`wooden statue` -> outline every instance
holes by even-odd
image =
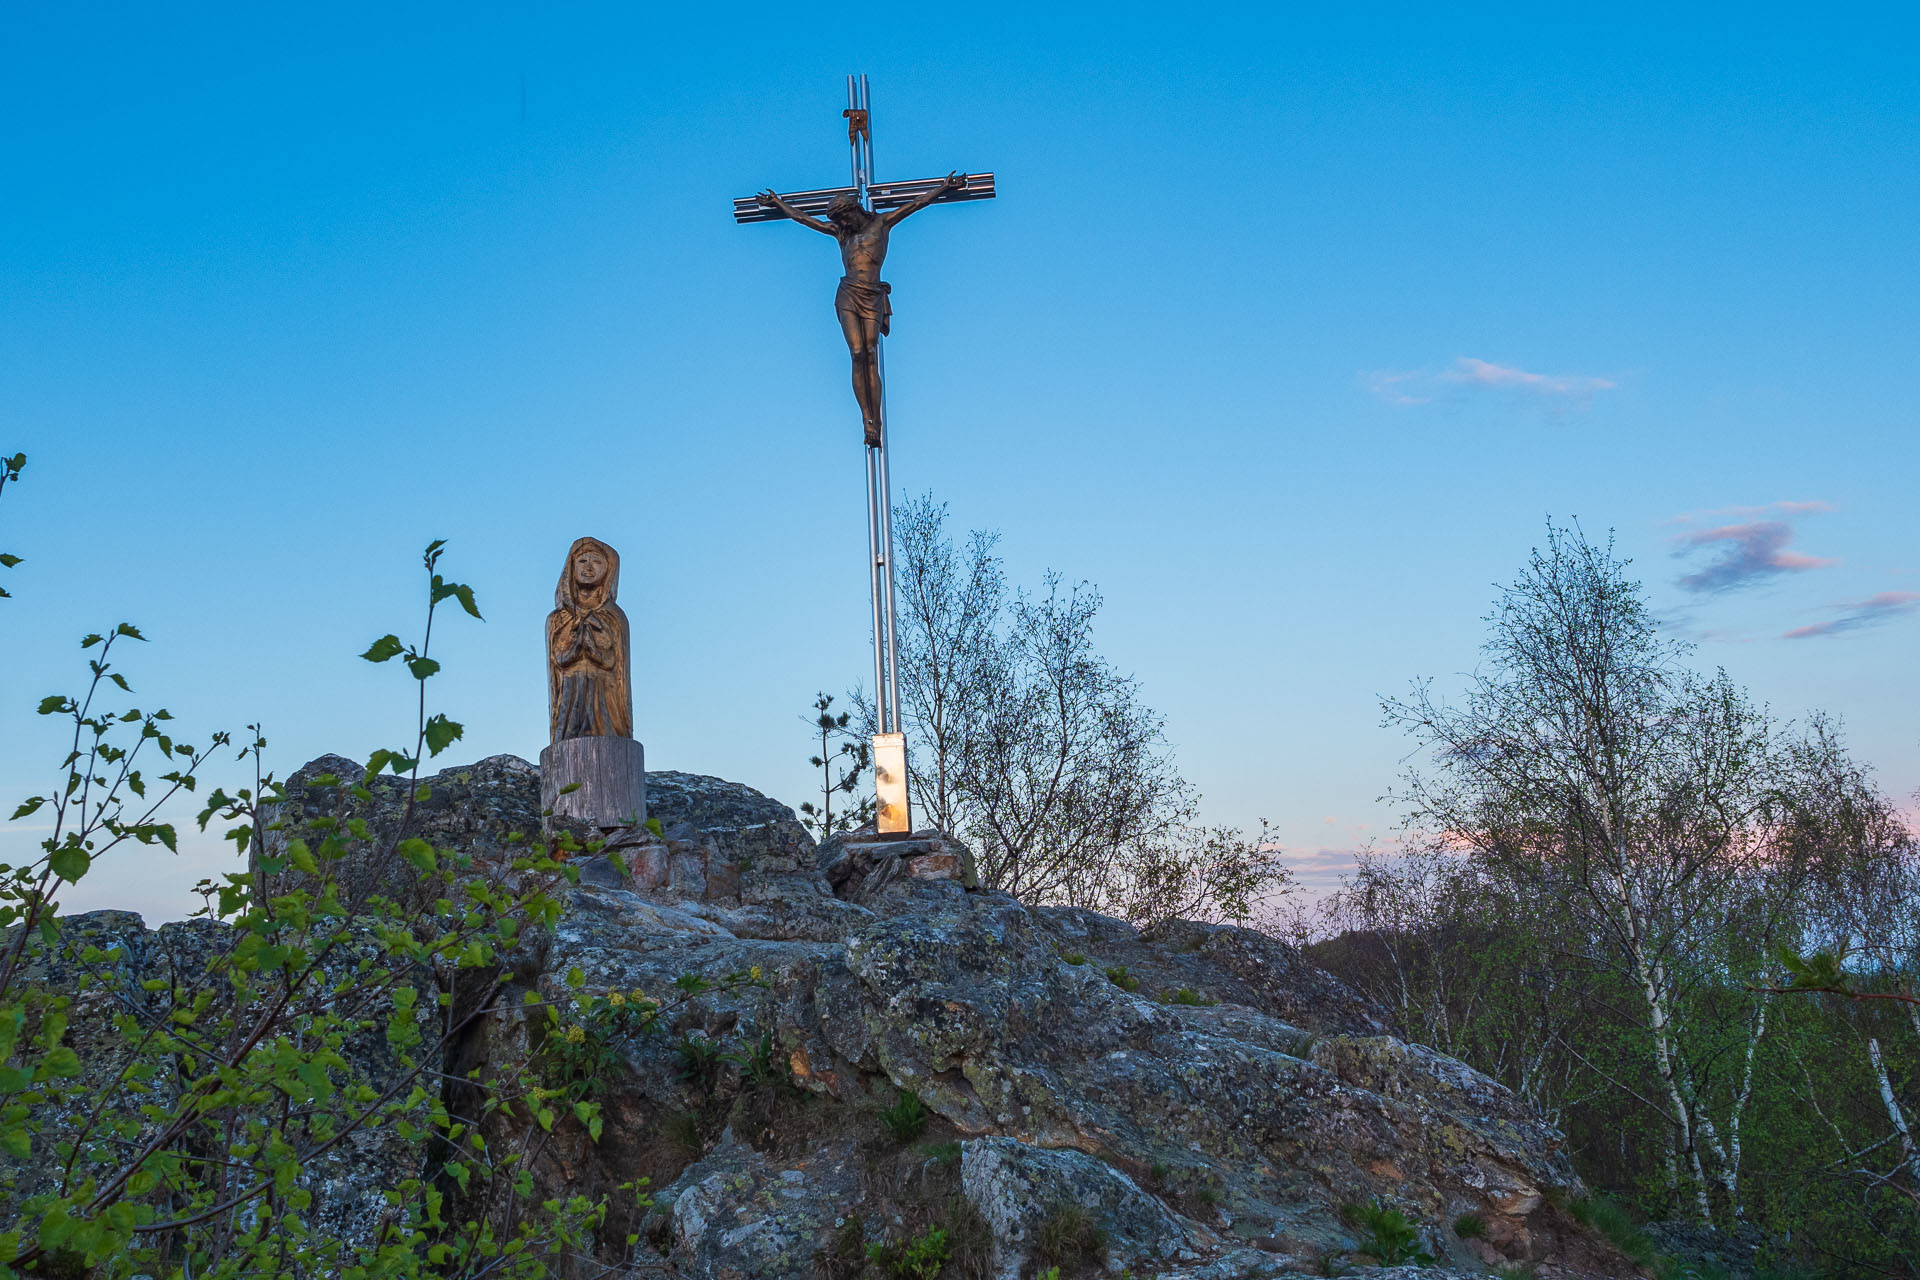
[[[546,622],[549,675],[551,740],[555,743],[583,737],[632,738],[633,724],[629,623],[616,601],[620,557],[608,544],[587,536],[573,542],[555,594],[555,607]]]

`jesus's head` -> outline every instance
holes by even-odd
[[[865,209],[853,193],[844,193],[833,198],[827,209],[827,218],[837,226],[850,230],[857,231],[865,227],[874,216]]]

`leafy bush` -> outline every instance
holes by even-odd
[[[1139,979],[1129,974],[1126,965],[1106,966],[1105,973],[1110,982],[1128,992],[1137,992],[1140,988],[1141,984]]]
[[[1484,1238],[1486,1234],[1486,1222],[1480,1215],[1473,1212],[1465,1212],[1456,1218],[1453,1225],[1454,1234],[1460,1239]]]
[[[1197,1007],[1210,1007],[1218,1005],[1218,1001],[1204,996],[1189,988],[1181,987],[1172,991],[1160,993],[1158,997],[1161,1003]]]
[[[1651,1240],[1624,1208],[1605,1196],[1594,1195],[1580,1198],[1571,1203],[1570,1212],[1577,1222],[1598,1232],[1631,1261],[1644,1268],[1654,1268],[1662,1258]]]
[[[547,1020],[536,1063],[547,1087],[568,1093],[572,1097],[599,1097],[609,1080],[617,1075],[622,1062],[621,1047],[630,1040],[660,1028],[660,1002],[636,989],[631,992],[609,991],[599,996],[576,995],[571,1010],[565,1015],[553,1004],[546,1007]]]
[[[776,1053],[770,1030],[739,1051],[723,1055],[725,1060],[739,1066],[743,1081],[751,1087],[762,1088],[792,1084],[791,1065]]]
[[[1034,1238],[1034,1255],[1039,1265],[1072,1271],[1105,1261],[1106,1233],[1085,1208],[1076,1202],[1068,1201],[1057,1206],[1036,1226]]]
[[[869,1260],[886,1273],[902,1280],[936,1280],[951,1255],[947,1230],[930,1225],[924,1233],[910,1242],[898,1243],[891,1241],[873,1243],[866,1247]]]
[[[108,708],[133,686],[117,665],[125,645],[146,639],[127,622],[81,640],[90,675],[79,693],[42,699],[39,713],[71,724],[70,744],[48,794],[26,798],[13,817],[37,816],[46,834],[29,861],[0,869],[0,1092],[0,1148],[22,1193],[0,1208],[0,1274],[330,1277],[541,1276],[545,1257],[588,1249],[608,1210],[606,1201],[534,1199],[534,1144],[496,1143],[486,1121],[511,1113],[550,1131],[558,1117],[535,1050],[499,1053],[456,1077],[447,1071],[527,933],[551,925],[561,910],[556,888],[578,874],[523,834],[486,861],[405,834],[417,805],[430,798],[419,765],[462,737],[462,725],[428,708],[433,622],[445,602],[479,619],[473,591],[438,574],[444,542],[426,547],[426,624],[417,645],[386,634],[362,655],[376,665],[401,658],[417,708],[412,745],[375,750],[354,777],[320,776],[296,797],[266,771],[260,731],[185,741],[168,711]],[[178,833],[163,811],[192,795],[203,796],[199,827],[217,822],[245,868],[202,883],[193,969],[140,982],[125,960],[126,939],[96,917],[61,917],[59,894],[136,846],[176,851]],[[420,1144],[429,1158],[372,1190],[388,1206],[377,1228],[346,1239],[314,1190],[354,1169],[366,1134]],[[363,818],[380,790],[403,801],[393,834],[376,840]],[[245,785],[202,787],[221,752],[237,749]],[[598,1133],[599,1105],[585,1096],[564,1099],[590,1135]],[[82,1008],[91,1023],[69,1044],[68,1021]]]
[[[883,1126],[896,1141],[902,1144],[910,1143],[917,1139],[924,1130],[932,1114],[915,1094],[901,1089],[894,1103],[880,1111],[879,1117]]]
[[[1376,1199],[1367,1205],[1346,1205],[1344,1212],[1351,1222],[1366,1234],[1361,1249],[1383,1266],[1394,1266],[1410,1263],[1419,1266],[1431,1265],[1436,1259],[1422,1249],[1417,1228],[1400,1210],[1385,1205]]]

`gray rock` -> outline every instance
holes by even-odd
[[[1324,1259],[1357,1265],[1341,1206],[1378,1197],[1434,1231],[1465,1210],[1482,1214],[1498,1258],[1566,1277],[1611,1254],[1554,1210],[1551,1192],[1580,1193],[1559,1136],[1507,1090],[1452,1059],[1386,1035],[1378,1012],[1283,942],[1249,930],[1174,921],[1149,934],[1081,909],[1029,907],[1002,893],[967,889],[962,849],[935,835],[813,843],[787,807],[749,788],[696,774],[649,774],[648,805],[664,832],[582,861],[563,917],[527,945],[469,1051],[513,1055],[528,1045],[524,996],[569,1002],[576,968],[590,992],[643,990],[672,1004],[659,1032],[620,1044],[618,1079],[605,1082],[606,1128],[597,1144],[564,1117],[532,1169],[537,1196],[608,1196],[643,1173],[657,1190],[644,1232],[680,1276],[811,1277],[828,1254],[857,1263],[865,1251],[947,1230],[975,1275],[988,1259],[1005,1276],[1031,1264],[1037,1231],[1069,1202],[1100,1223],[1110,1266],[1147,1275],[1223,1280],[1305,1274]],[[510,850],[509,832],[539,830],[539,777],[523,760],[500,756],[435,776],[405,830],[479,858]],[[357,1232],[378,1187],[421,1154],[387,1135],[373,1135],[321,1176],[342,1231]],[[102,915],[87,924],[131,973],[191,971],[201,938],[180,926],[149,933],[134,916]],[[959,1143],[959,1160],[899,1145],[875,1117],[905,1089],[935,1113],[922,1143]],[[351,762],[325,757],[297,773],[291,823],[341,805],[340,793],[306,785],[318,773],[352,771]],[[360,816],[381,836],[400,831],[405,788],[383,780]],[[678,1047],[694,1040],[729,1054],[703,1079],[688,1074]],[[754,973],[757,980],[681,999],[674,980]],[[640,1221],[611,1218],[599,1261],[615,1264]],[[107,1044],[100,1010],[78,1010],[70,1034]],[[359,883],[402,894],[388,867],[353,868]],[[1217,1003],[1193,1008],[1156,999],[1184,986]],[[353,1048],[370,1079],[379,1077],[381,1046]],[[73,976],[50,966],[42,980],[70,984]],[[1137,991],[1109,978],[1122,965]]]
[[[1162,1202],[1145,1192],[1121,1172],[1078,1150],[1042,1148],[1010,1139],[988,1137],[963,1143],[962,1184],[965,1193],[994,1233],[996,1267],[1001,1280],[1018,1280],[1050,1218],[1057,1222],[1064,1209],[1076,1210],[1098,1231],[1108,1270],[1132,1269],[1138,1274],[1152,1274],[1164,1263],[1199,1260],[1187,1228]]]
[[[692,1165],[658,1197],[643,1230],[666,1248],[666,1261],[683,1275],[714,1277],[764,1277],[768,1280],[814,1280],[817,1256],[826,1248],[847,1205],[859,1197],[862,1163],[852,1142],[827,1143],[793,1161],[776,1161],[735,1140],[730,1129],[712,1154]]]

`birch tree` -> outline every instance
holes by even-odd
[[[1262,902],[1285,889],[1288,879],[1266,835],[1198,823],[1197,796],[1175,765],[1163,718],[1146,703],[1139,682],[1098,652],[1093,629],[1103,600],[1095,587],[1049,572],[1034,591],[1009,589],[995,533],[975,530],[960,544],[946,531],[947,507],[925,496],[901,504],[894,514],[899,602],[900,689],[914,803],[931,824],[961,837],[973,847],[982,883],[1034,901],[1084,906],[1150,925],[1173,916],[1245,921]],[[869,727],[874,719],[870,697],[854,694]]]
[[[1820,796],[1857,778],[1830,727],[1799,734],[1781,726],[1719,670],[1708,676],[1688,668],[1688,646],[1664,636],[1612,544],[1595,545],[1577,527],[1548,529],[1547,543],[1496,601],[1479,665],[1456,700],[1446,701],[1429,681],[1383,704],[1385,722],[1411,734],[1421,751],[1395,792],[1413,835],[1455,850],[1495,882],[1547,891],[1570,915],[1569,943],[1631,991],[1640,1039],[1657,1086],[1651,1099],[1669,1135],[1669,1169],[1690,1214],[1709,1222],[1717,1200],[1731,1218],[1742,1214],[1740,1126],[1752,1094],[1755,1054],[1767,1034],[1769,993],[1755,991],[1729,1001],[1725,978],[1759,974],[1775,941],[1792,933],[1802,892],[1837,856]]]

